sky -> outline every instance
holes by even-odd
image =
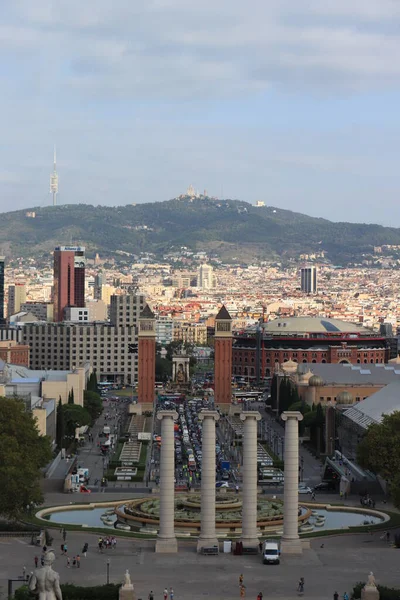
[[[4,0],[0,4],[0,211],[50,205],[49,180],[56,143],[60,204],[82,203],[115,205],[168,200],[184,192],[189,184],[214,196],[256,202],[332,219],[400,226],[400,150],[400,0],[86,0]]]

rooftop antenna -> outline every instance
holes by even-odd
[[[50,193],[52,194],[53,200],[53,206],[57,205],[58,183],[58,176],[56,168],[56,148],[54,145],[53,173],[50,176]]]

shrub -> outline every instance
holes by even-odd
[[[61,584],[61,588],[63,600],[118,600],[120,584],[111,584],[100,586],[86,587],[69,584]],[[33,600],[27,586],[22,586],[16,590],[14,596],[15,600]]]

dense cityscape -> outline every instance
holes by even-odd
[[[400,546],[400,234],[398,147],[400,9],[394,0],[315,2],[166,1],[134,2],[20,0],[4,3],[0,33],[2,141],[0,148],[0,593],[9,600],[219,600],[231,599],[400,600],[398,553]]]

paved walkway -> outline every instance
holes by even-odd
[[[399,587],[398,566],[398,551],[381,540],[379,535],[337,536],[312,541],[312,548],[299,557],[284,556],[279,566],[266,566],[262,564],[260,556],[237,557],[230,554],[222,554],[216,557],[196,555],[193,543],[179,542],[179,555],[162,555],[154,553],[154,542],[146,542],[120,538],[115,551],[110,551],[100,554],[97,550],[97,536],[91,534],[67,532],[67,543],[70,557],[80,552],[84,543],[90,543],[87,558],[81,558],[81,569],[67,568],[66,559],[60,554],[61,534],[55,529],[53,544],[57,557],[54,567],[60,574],[62,584],[68,582],[85,585],[94,585],[106,583],[107,559],[110,559],[109,572],[111,582],[122,582],[125,570],[129,569],[136,593],[136,598],[146,600],[151,589],[155,592],[155,600],[161,599],[163,588],[173,586],[176,600],[198,600],[206,598],[210,600],[222,600],[239,598],[238,577],[243,572],[248,598],[255,599],[259,591],[263,592],[265,599],[295,598],[297,582],[301,576],[305,578],[305,597],[322,600],[331,600],[336,589],[342,598],[345,591],[349,593],[356,582],[367,579],[369,571],[373,571],[379,583]],[[34,568],[34,558],[38,551],[25,540],[0,538],[0,586],[6,591],[8,577],[16,577],[21,574],[24,566],[30,571]]]

